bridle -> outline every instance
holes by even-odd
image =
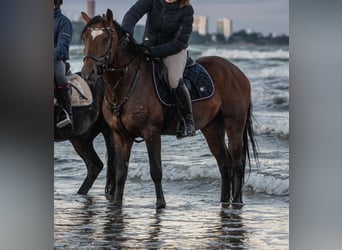
[[[114,36],[114,31],[113,29],[109,27],[97,28],[92,27],[88,27],[87,29],[92,31],[105,30],[112,32],[112,34],[110,37],[110,44],[107,50],[103,56],[97,57],[93,55],[88,54],[84,56],[83,61],[84,61],[88,58],[93,59],[96,63],[98,74],[101,75],[109,68],[110,58],[111,58],[112,48]]]
[[[105,71],[109,71],[113,72],[116,71],[120,71],[123,75],[127,72],[129,65],[139,57],[137,56],[130,60],[126,66],[118,67],[120,68],[110,67],[110,60],[111,56],[114,37],[115,31],[110,27],[94,28],[96,27],[89,27],[86,29],[93,31],[102,30],[106,30],[112,32],[112,34],[110,37],[110,44],[106,52],[102,56],[98,57],[88,54],[84,56],[83,61],[84,61],[88,58],[92,59],[96,62],[97,70],[98,70],[97,74],[102,76]],[[120,79],[121,80],[122,76]]]

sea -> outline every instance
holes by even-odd
[[[246,178],[243,193],[244,206],[238,210],[220,202],[220,176],[216,161],[210,152],[202,134],[199,130],[196,136],[179,140],[172,136],[162,136],[163,187],[166,203],[166,209],[156,210],[154,185],[150,176],[147,152],[144,142],[134,144],[129,165],[122,209],[115,209],[104,195],[107,165],[102,171],[87,195],[78,195],[77,191],[86,175],[86,168],[82,160],[75,152],[69,141],[54,143],[54,249],[273,249],[289,249],[289,46],[226,45],[189,45],[190,55],[195,59],[202,56],[216,55],[228,59],[240,68],[250,80],[252,87],[252,98],[254,114],[254,128],[259,151],[259,168],[253,161],[251,171],[246,167]],[[82,68],[83,49],[82,45],[71,46],[71,71],[76,72]],[[95,140],[94,145],[102,161],[106,162],[106,152],[103,138],[100,134]]]

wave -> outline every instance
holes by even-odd
[[[193,54],[203,56],[209,56],[218,55],[225,58],[230,59],[237,60],[254,59],[252,60],[259,59],[275,59],[287,61],[289,58],[289,51],[284,49],[272,50],[267,51],[255,50],[232,49],[226,48],[204,47],[196,47],[190,46],[189,51]],[[80,57],[84,57],[84,51],[83,53],[84,46],[80,45],[72,45],[70,48],[70,52],[71,56]]]
[[[215,164],[210,166],[206,165],[199,166],[195,163],[194,166],[181,166],[174,164],[175,165],[164,166],[163,171],[163,180],[168,181],[200,181],[211,180],[217,184],[220,182],[220,176],[218,168]],[[261,174],[253,174],[249,175],[246,171],[246,176],[245,191],[251,191],[261,193],[265,193],[273,195],[287,195],[289,192],[289,180],[277,178],[273,176],[269,176]],[[152,181],[150,176],[149,167],[140,165],[140,166],[134,165],[136,166],[130,166],[128,173],[128,178],[132,179],[136,179],[146,181]]]
[[[289,70],[288,66],[280,65],[281,66],[271,67],[267,67],[255,69],[248,69],[247,68],[246,73],[250,79],[259,79],[257,78],[269,79],[273,78],[276,79],[281,78],[288,79],[289,75]],[[288,82],[287,85],[288,87]]]
[[[288,139],[289,137],[289,124],[288,113],[286,112],[281,113],[269,112],[256,112],[255,115],[256,121],[254,124],[254,130],[257,135],[275,135],[279,138]]]
[[[280,179],[273,176],[264,175],[262,174],[251,174],[247,179],[245,185],[245,190],[250,190],[254,192],[271,194],[272,195],[288,195],[289,193],[289,179]]]
[[[214,48],[210,48],[202,52],[201,56],[208,56],[219,55],[227,59],[233,59],[231,60],[242,59],[247,59],[251,60],[260,59],[289,59],[289,51],[287,50],[280,49],[272,51],[264,51],[238,50],[234,49],[232,50],[228,49]]]

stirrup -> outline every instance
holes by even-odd
[[[177,125],[176,131],[177,135],[176,137],[177,139],[181,139],[185,137],[186,137],[186,123],[184,118],[180,119]]]
[[[195,130],[189,133],[188,130],[188,126],[184,118],[183,118],[178,122],[176,131],[177,135],[176,139],[181,139],[186,137],[195,136],[196,134]]]
[[[65,119],[62,119],[64,120],[58,122],[56,125],[57,128],[61,128],[65,127],[69,125],[72,125],[72,122],[69,115],[65,109],[62,109],[63,113],[64,111]]]

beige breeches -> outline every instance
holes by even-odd
[[[176,88],[178,85],[179,79],[183,77],[183,73],[186,65],[187,55],[187,51],[184,49],[179,52],[179,53],[163,58],[163,61],[168,70],[168,77],[171,88]]]

